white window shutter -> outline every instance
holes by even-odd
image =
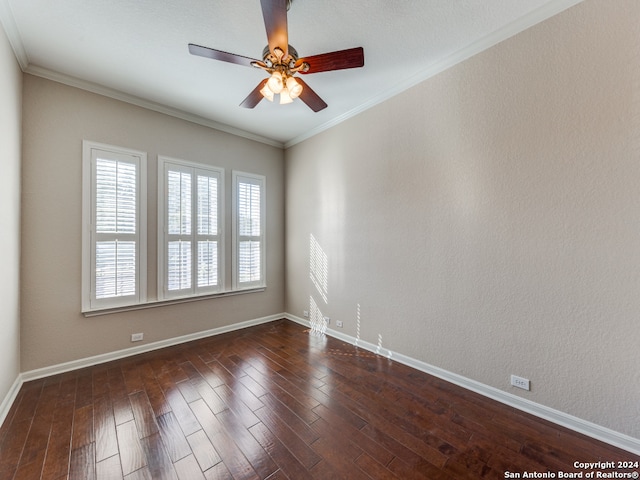
[[[216,176],[204,175],[200,172],[197,176],[197,183],[198,195],[196,204],[197,212],[197,232],[198,236],[197,249],[197,288],[217,287],[219,281],[218,258],[218,206],[220,178]]]
[[[221,181],[225,172],[221,169],[165,157],[158,157],[159,165],[159,202],[158,206],[159,218],[159,291],[162,298],[194,296],[218,292],[222,287],[222,273],[221,269],[222,241],[221,236],[222,188]]]
[[[265,208],[265,176],[233,172],[234,200],[234,271],[236,288],[247,288],[264,285],[265,281],[264,267],[265,263],[265,234],[264,230]]]
[[[144,301],[144,279],[141,274],[146,268],[144,250],[146,211],[144,177],[146,173],[146,153],[84,141],[83,149],[83,310],[88,310],[135,304]]]

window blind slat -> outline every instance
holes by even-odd
[[[168,244],[168,290],[172,291],[177,290],[181,290],[191,288],[191,243],[183,241],[170,241]]]
[[[239,232],[240,236],[261,236],[261,213],[260,209],[261,197],[260,186],[255,184],[245,183],[238,184],[238,190]]]
[[[198,198],[197,202],[198,222],[198,235],[217,235],[218,221],[217,216],[218,210],[217,206],[218,190],[218,185],[217,178],[198,175],[197,180]]]
[[[238,273],[239,277],[239,282],[244,283],[258,281],[261,279],[261,241],[239,241],[239,269]]]
[[[96,163],[96,233],[129,233],[134,234],[136,230],[136,165],[130,163],[111,160],[98,159]]]
[[[198,264],[197,269],[198,281],[197,283],[198,287],[205,287],[216,286],[218,283],[218,261],[217,257],[218,245],[216,241],[198,241]]]
[[[132,295],[136,294],[136,242],[132,241],[102,241],[96,242],[95,271],[95,280],[96,285],[95,290],[95,297],[99,299]]]
[[[168,233],[171,235],[191,235],[191,175],[185,172],[175,171],[168,171],[167,190]]]

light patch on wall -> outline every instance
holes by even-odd
[[[324,316],[314,300],[313,296],[310,296],[310,317],[311,333],[318,334],[322,335],[326,333],[327,325],[324,319]]]
[[[379,333],[378,336],[378,343],[376,347],[376,354],[381,356],[385,356],[390,359],[392,358],[392,352],[391,350],[387,350],[383,347],[383,337],[381,333]],[[386,354],[385,351],[386,350]]]
[[[359,302],[356,307],[356,336],[355,345],[357,346],[360,339],[361,325],[361,308]]]
[[[358,348],[361,338],[361,306],[358,302],[356,305],[356,338],[354,344]],[[380,332],[378,335],[378,342],[375,350],[375,354],[381,356],[385,356],[390,359],[392,358],[392,351],[388,350],[383,347],[383,336]],[[368,342],[364,342],[365,344]]]
[[[328,303],[328,257],[320,245],[315,238],[313,234],[310,234],[310,250],[309,254],[310,262],[310,277],[319,294],[323,299],[325,303]]]

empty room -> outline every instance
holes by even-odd
[[[160,0],[155,2],[0,0],[0,221],[0,479],[180,479],[284,479],[639,478],[640,455],[640,3],[635,0],[476,0],[464,1]]]

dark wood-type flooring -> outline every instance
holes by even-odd
[[[0,433],[0,480],[23,479],[178,479],[182,480],[215,479],[393,479],[506,478],[505,472],[574,472],[574,461],[640,461],[639,457],[533,417],[433,377],[329,337],[320,336],[286,319],[23,384]]]

